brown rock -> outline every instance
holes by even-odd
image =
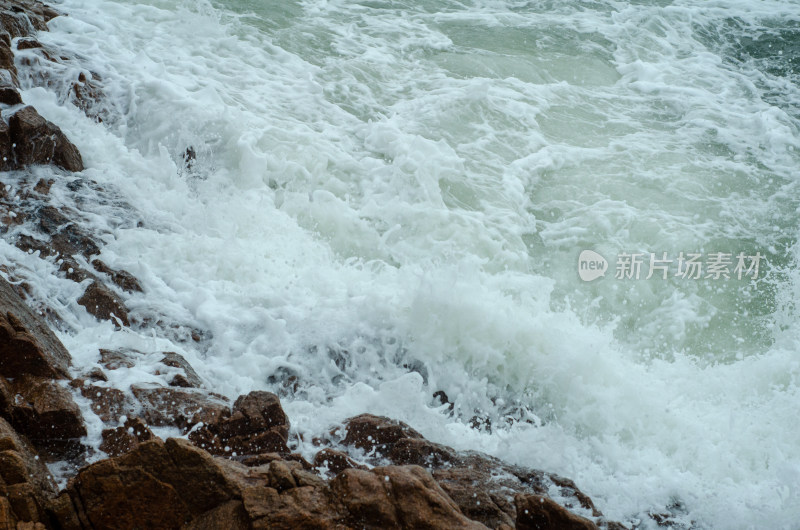
[[[18,111],[9,119],[10,135],[12,143],[17,145],[13,150],[18,166],[22,167],[34,164],[54,164],[68,171],[83,171],[83,164],[81,155],[75,146],[68,140],[59,127],[41,117],[33,107],[28,106]]]
[[[8,422],[0,417],[0,451],[5,454],[13,453],[24,469],[22,480],[16,481],[11,481],[4,471],[4,466],[0,466],[0,475],[7,484],[11,484],[19,482],[27,482],[33,484],[37,492],[45,496],[54,496],[57,491],[56,484],[44,463],[37,455],[34,449],[26,439],[12,428]]]
[[[62,492],[59,496],[51,500],[47,507],[51,521],[57,521],[62,530],[82,530],[89,525],[82,523],[78,515],[78,510],[67,492]]]
[[[213,454],[228,455],[235,453],[240,456],[275,452],[283,454],[289,453],[288,440],[289,421],[280,404],[278,396],[269,392],[255,391],[237,399],[230,414],[218,416],[218,420],[210,422],[190,434],[189,439],[196,445],[205,449]]]
[[[383,466],[370,470],[350,468],[343,471],[329,482],[304,468],[300,461],[283,459],[277,454],[269,455],[269,462],[251,469],[229,460],[215,457],[183,440],[171,439],[165,442],[155,439],[141,443],[125,455],[96,463],[80,471],[63,495],[52,501],[49,510],[56,523],[63,528],[167,528],[204,529],[218,528],[310,529],[375,528],[426,529],[487,528],[481,522],[470,519],[431,474],[419,466]],[[547,498],[533,494],[518,494],[504,515],[489,526],[509,530],[516,520],[517,528],[558,528],[587,530],[595,527],[592,522],[574,515]],[[256,395],[240,402],[238,412],[256,410],[264,423],[264,410],[269,409],[273,400]],[[488,492],[481,499],[498,503]],[[455,454],[465,461],[475,456]],[[450,479],[461,484],[457,476]]]
[[[133,400],[127,396],[125,392],[115,388],[98,386],[79,381],[83,384],[78,385],[81,394],[92,402],[91,409],[103,422],[110,423],[115,423],[119,421],[122,416],[131,416],[136,413],[137,407]]]
[[[78,78],[77,82],[73,83],[72,88],[71,101],[78,107],[83,110],[87,116],[94,119],[98,122],[103,122],[108,116],[107,108],[101,104],[105,98],[104,92],[99,84],[102,80],[98,74],[92,72],[88,77],[85,73],[81,73]]]
[[[248,515],[241,500],[231,500],[201,515],[182,527],[182,530],[248,530],[251,528]]]
[[[209,424],[229,414],[229,403],[204,391],[189,389],[178,389],[166,387],[148,387],[135,385],[130,388],[142,406],[142,417],[149,425],[160,426],[176,426],[186,431],[198,423]]]
[[[29,442],[15,431],[8,422],[0,418],[0,494],[0,524],[4,521],[36,522],[45,520],[44,507],[56,496],[57,488],[55,482],[44,464],[37,456]]]
[[[517,513],[516,526],[517,530],[597,530],[597,526],[591,521],[570,512],[550,499],[542,496],[517,494],[514,499]]]
[[[9,126],[0,118],[0,171],[8,171],[14,169],[14,160],[11,146]],[[5,195],[5,189],[3,193]]]
[[[298,453],[287,454],[274,452],[272,453],[262,453],[248,456],[238,459],[241,463],[249,467],[261,466],[279,460],[283,460],[293,462],[300,465],[300,468],[307,470],[313,469],[313,466]]]
[[[96,271],[109,275],[111,281],[124,291],[131,292],[143,292],[143,290],[137,279],[132,275],[126,271],[122,270],[114,270],[99,259],[94,259],[92,264]]]
[[[78,304],[84,306],[88,312],[100,320],[110,320],[115,321],[114,317],[118,318],[122,325],[129,326],[128,313],[122,301],[111,291],[99,282],[94,281],[87,288],[82,297],[78,299]]]
[[[17,41],[17,47],[16,45],[17,50],[24,50],[28,49],[41,48],[42,44],[34,38],[24,38]]]
[[[137,357],[143,356],[142,352],[131,349],[117,349],[113,350],[103,349],[99,350],[101,358],[100,363],[109,370],[116,370],[120,368],[131,368],[136,365]]]
[[[11,9],[17,9],[22,8],[22,10],[29,19],[34,29],[41,31],[47,31],[46,22],[60,15],[58,11],[47,5],[37,0],[6,0],[7,3],[17,6]]]
[[[359,464],[343,452],[328,448],[324,448],[315,455],[313,462],[314,467],[319,468],[326,468],[331,474],[336,475],[345,470],[350,468],[363,469],[367,469],[366,466]]]
[[[112,457],[128,453],[138,446],[140,443],[154,439],[155,435],[150,430],[139,418],[133,418],[127,420],[123,425],[114,429],[107,429],[103,430],[102,435],[103,441],[100,446],[100,450],[105,452]]]
[[[4,496],[0,496],[0,522],[2,530],[14,530],[17,524],[17,520],[14,514],[8,498]]]
[[[32,312],[9,283],[0,277],[0,375],[12,378],[27,374],[47,377],[66,378],[71,356],[41,318]]]
[[[4,42],[0,43],[0,68],[4,69],[9,71],[9,74],[15,78],[17,74],[17,70],[14,61],[14,55],[9,45]]]
[[[10,385],[15,396],[9,415],[11,423],[22,433],[26,435],[44,456],[61,457],[81,450],[80,438],[87,434],[80,410],[73,400],[70,392],[54,381],[46,378],[27,376],[15,378]]]
[[[210,511],[240,496],[238,484],[227,476],[246,469],[221,460],[217,460],[183,440],[170,439],[166,442],[156,439],[143,443],[126,455],[96,463],[83,469],[67,488],[67,492],[77,508],[78,516],[94,528],[179,528],[193,518]],[[215,517],[209,514],[206,520]],[[69,516],[68,510],[61,511]]]
[[[8,105],[15,105],[23,103],[21,96],[17,90],[17,89],[11,86],[0,86],[0,103]],[[10,144],[8,147],[10,148]]]
[[[370,471],[350,469],[344,471],[331,481],[331,489],[335,497],[348,511],[347,523],[351,525],[383,528],[432,529],[444,528],[453,529],[459,528],[480,529],[487,527],[479,523],[468,519],[460,512],[458,507],[437,484],[428,472],[418,466],[389,466],[376,468]]]
[[[417,465],[429,468],[440,468],[444,466],[450,466],[459,462],[459,458],[453,450],[446,446],[434,443],[422,438],[403,438],[394,443],[388,453],[388,457],[394,464],[401,465]]]
[[[183,387],[191,387],[198,388],[202,386],[202,381],[190,364],[181,355],[174,352],[165,352],[164,356],[160,362],[166,366],[174,368],[178,368],[183,370],[184,374],[177,374],[171,381],[169,385]]]
[[[43,195],[49,194],[50,189],[55,180],[51,179],[40,179],[34,187],[34,191]]]
[[[521,484],[501,480],[497,483],[496,478],[490,473],[486,473],[465,467],[438,469],[433,472],[434,479],[459,507],[463,514],[472,519],[478,521],[494,529],[503,524],[513,527],[516,514],[515,507],[510,496],[514,490],[507,486],[523,489]]]
[[[321,489],[310,487],[298,487],[279,494],[274,488],[248,488],[243,493],[244,505],[251,519],[252,528],[256,530],[308,530],[339,529],[348,527],[335,523],[340,517],[337,512],[338,506],[331,503],[330,496],[327,488]]]
[[[396,442],[404,438],[423,438],[422,435],[404,423],[387,418],[368,414],[363,414],[346,420],[347,433],[343,443],[347,445],[353,445],[358,448],[368,451],[375,450],[379,452],[387,451]]]
[[[88,467],[80,472],[68,490],[74,504],[79,506],[83,516],[93,528],[135,529],[140,528],[179,528],[189,519],[188,508],[172,486],[161,481],[148,471],[136,467],[124,466],[113,460],[104,460]]]
[[[1,7],[3,8],[0,12],[0,27],[8,33],[12,38],[28,36],[37,30],[46,30],[45,20],[33,10],[35,4],[42,5],[34,0],[30,3],[22,2],[8,2]]]
[[[50,241],[35,250],[41,250],[43,255],[58,255],[64,258],[71,258],[75,253],[87,257],[99,253],[100,249],[89,233],[71,220],[78,217],[78,213],[65,208],[61,209],[50,206],[46,206],[36,209],[35,213],[38,223],[43,232],[50,236]]]
[[[98,381],[103,382],[107,382],[108,378],[101,368],[97,368],[99,367],[94,367],[89,370],[84,376],[87,380],[96,382]]]
[[[428,468],[432,473],[434,478],[465,515],[494,529],[500,525],[513,525],[517,515],[513,500],[515,493],[546,495],[551,487],[557,487],[563,497],[569,499],[567,507],[581,507],[591,510],[595,516],[601,516],[588,497],[579,490],[572,481],[550,474],[509,465],[495,458],[477,453],[455,451],[448,447],[425,440],[419,433],[403,423],[377,416],[361,415],[346,421],[345,444],[374,452],[375,459],[387,458],[395,465],[418,465]]]

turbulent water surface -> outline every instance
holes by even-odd
[[[97,124],[44,89],[28,89],[23,97],[66,131],[84,155],[86,173],[132,207],[85,206],[109,236],[103,260],[137,274],[147,292],[128,301],[136,316],[193,326],[210,332],[196,347],[162,334],[116,331],[84,314],[66,282],[38,287],[63,307],[73,331],[61,334],[80,367],[97,361],[97,345],[171,349],[184,353],[214,389],[232,395],[260,387],[282,392],[296,433],[318,433],[351,414],[370,411],[407,421],[432,440],[571,476],[609,518],[651,526],[650,511],[703,528],[798,528],[800,517],[800,356],[798,248],[800,141],[800,6],[795,0],[569,1],[475,0],[250,0],[188,1],[64,0],[59,5],[69,16],[55,19],[41,39],[75,53],[102,79],[108,97],[105,123]],[[705,261],[718,252],[731,254],[730,279],[677,276],[679,254],[700,253]],[[606,276],[587,283],[578,277],[578,254],[593,249],[609,260]],[[644,254],[641,278],[615,278],[619,254]],[[758,277],[735,275],[738,253],[762,256]],[[648,276],[650,253],[673,260],[667,275]],[[456,406],[452,414],[431,395],[443,389]],[[182,160],[189,146],[197,155],[190,168]]]

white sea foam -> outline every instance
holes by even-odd
[[[214,389],[233,396],[254,388],[279,388],[269,377],[289,372],[298,375],[302,390],[284,402],[297,432],[318,433],[350,415],[371,411],[407,421],[431,439],[571,476],[610,518],[631,521],[680,502],[686,519],[713,528],[792,528],[800,518],[800,451],[797,426],[798,380],[795,258],[799,88],[730,53],[738,37],[799,19],[793,2],[679,2],[666,6],[604,2],[352,2],[307,0],[298,4],[219,2],[65,0],[59,5],[71,16],[54,19],[41,39],[76,53],[100,76],[119,119],[97,125],[44,89],[27,89],[22,96],[65,130],[81,150],[90,176],[134,207],[86,206],[97,229],[112,233],[102,257],[110,265],[132,271],[147,291],[127,301],[138,316],[155,315],[212,331],[214,337],[203,351],[95,322],[75,303],[81,288],[36,272],[42,262],[3,246],[4,257],[25,265],[40,294],[59,304],[72,331],[61,335],[81,368],[98,361],[97,347],[180,350]],[[773,265],[766,280],[750,289],[745,282],[618,281],[611,276],[586,285],[576,275],[577,254],[589,247],[610,258],[618,252],[763,251]],[[497,423],[514,409],[525,421],[483,432],[467,427],[477,408]],[[110,385],[122,386],[155,378],[145,363]],[[430,398],[443,388],[458,407],[454,417]],[[180,160],[189,145],[197,152],[196,166],[188,172]]]

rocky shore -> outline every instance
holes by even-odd
[[[408,425],[383,417],[360,414],[310,441],[318,450],[310,461],[294,451],[296,435],[277,395],[257,390],[232,401],[208,388],[185,358],[174,352],[98,349],[96,365],[78,368],[52,329],[65,329],[58,309],[42,301],[12,263],[2,263],[0,279],[0,529],[145,528],[230,529],[247,528],[472,528],[565,529],[626,528],[605,518],[572,481],[546,472],[517,467],[483,454],[459,451],[429,441]],[[36,38],[52,18],[64,15],[37,1],[0,0],[0,158],[4,174],[0,197],[0,232],[5,242],[49,264],[57,277],[75,282],[83,292],[76,301],[96,318],[124,327],[143,328],[162,324],[130,314],[125,299],[143,289],[132,273],[111,268],[97,258],[105,239],[85,227],[82,211],[53,200],[52,189],[100,200],[111,192],[73,173],[84,170],[81,154],[60,129],[23,101],[19,86],[41,85],[57,92],[60,101],[75,104],[91,118],[103,122],[102,81],[95,73],[81,70],[78,60],[42,45]],[[109,383],[111,373],[135,369],[140,359],[156,355],[158,375],[166,375],[169,384],[134,384],[121,389]],[[99,449],[87,442],[87,413],[104,423]],[[181,341],[204,341],[204,330],[172,325],[172,331]],[[57,66],[76,65],[74,79],[51,79],[45,74]],[[38,178],[33,168],[44,165],[58,167],[54,178]],[[167,427],[182,436],[161,440],[152,429]],[[61,469],[65,483],[57,484],[52,469]]]

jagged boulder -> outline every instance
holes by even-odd
[[[69,171],[82,171],[84,167],[80,152],[67,138],[59,127],[43,118],[33,107],[27,106],[14,113],[9,120],[9,134],[15,167],[23,167],[36,164],[53,164]]]
[[[47,522],[45,507],[57,496],[57,486],[48,470],[28,441],[16,432],[8,422],[0,417],[0,526],[5,522],[6,527],[15,528],[19,525]]]
[[[28,307],[13,287],[4,279],[0,277],[0,377],[13,378],[23,375],[30,375],[54,378],[67,378],[70,361],[70,355],[41,318]]]
[[[502,525],[513,527],[520,516],[517,509],[517,494],[538,496],[557,506],[581,524],[596,525],[590,520],[570,512],[549,499],[549,492],[555,489],[566,501],[567,508],[575,509],[599,518],[602,524],[614,526],[612,522],[607,524],[588,496],[581,492],[572,481],[556,475],[510,465],[490,456],[473,452],[458,452],[449,447],[431,442],[406,424],[384,417],[365,414],[346,420],[343,444],[365,450],[376,463],[385,459],[396,465],[418,465],[428,470],[439,485],[458,506],[463,514],[494,529]],[[551,512],[551,504],[545,503],[539,507],[550,512],[539,518],[532,512],[521,519],[535,521],[543,529],[557,529],[563,520]],[[538,507],[526,505],[526,509],[533,510]],[[549,526],[545,522],[551,520],[557,521]]]
[[[187,431],[199,423],[211,424],[228,415],[230,410],[229,402],[221,396],[217,396],[204,391],[189,388],[183,389],[155,386],[133,385],[130,390],[141,405],[141,417],[151,426],[175,426]]]
[[[117,295],[102,283],[98,281],[93,281],[86,289],[84,293],[78,300],[78,304],[82,305],[91,314],[100,320],[113,320],[118,319],[125,327],[130,325],[127,308]]]
[[[239,456],[276,452],[283,454],[289,453],[288,443],[289,420],[281,406],[278,396],[270,392],[256,391],[238,398],[234,404],[230,413],[222,415],[189,434],[189,438],[192,442],[214,454],[221,455],[230,455],[235,453]]]

